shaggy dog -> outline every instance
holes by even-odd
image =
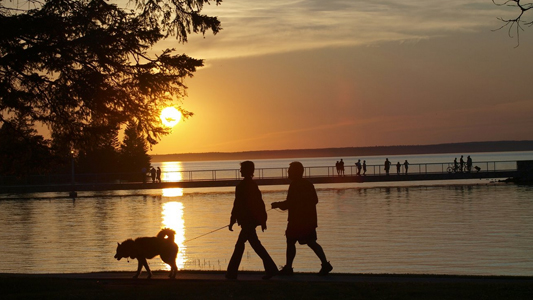
[[[177,271],[176,261],[178,250],[178,246],[174,241],[175,231],[171,229],[165,228],[158,233],[156,237],[140,237],[134,240],[130,239],[118,244],[114,258],[118,260],[122,258],[138,259],[138,268],[136,273],[133,278],[139,278],[143,265],[148,273],[148,278],[151,278],[152,274],[148,264],[147,260],[159,255],[163,262],[167,263],[171,268],[169,277],[175,278]]]

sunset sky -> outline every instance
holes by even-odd
[[[180,123],[151,150],[151,154],[203,152],[236,152],[252,150],[262,150],[426,144],[502,140],[533,140],[533,100],[532,79],[533,27],[520,34],[520,42],[508,36],[507,30],[493,31],[503,25],[496,17],[512,18],[518,13],[516,8],[497,7],[489,0],[447,1],[427,0],[362,1],[358,0],[302,1],[277,0],[273,1],[225,0],[221,6],[210,5],[203,12],[221,19],[223,30],[217,35],[191,36],[187,44],[182,45],[170,38],[157,48],[174,48],[193,57],[205,59],[206,66],[197,71],[194,78],[187,80],[188,96],[184,101],[184,107],[195,113],[194,117]]]

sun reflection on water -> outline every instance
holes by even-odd
[[[183,215],[183,210],[184,208],[183,203],[174,201],[172,202],[168,202],[163,204],[162,218],[162,228],[169,228],[173,229],[176,233],[175,237],[175,241],[179,248],[178,256],[176,262],[179,270],[183,268],[187,259],[186,258],[186,246],[184,246],[185,234],[185,229]],[[165,264],[165,267],[170,270],[169,266]]]
[[[178,197],[183,196],[183,188],[165,188],[167,189],[162,189],[162,196],[165,197]]]

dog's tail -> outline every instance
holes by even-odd
[[[157,234],[157,238],[166,239],[172,241],[174,241],[175,231],[169,228],[164,228]]]

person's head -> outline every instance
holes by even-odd
[[[243,161],[242,163],[241,161],[241,166],[240,170],[242,178],[243,177],[253,177],[255,166],[253,162],[251,161]]]
[[[288,173],[289,179],[293,180],[302,178],[304,173],[304,168],[301,162],[296,161],[291,163],[290,162]]]

